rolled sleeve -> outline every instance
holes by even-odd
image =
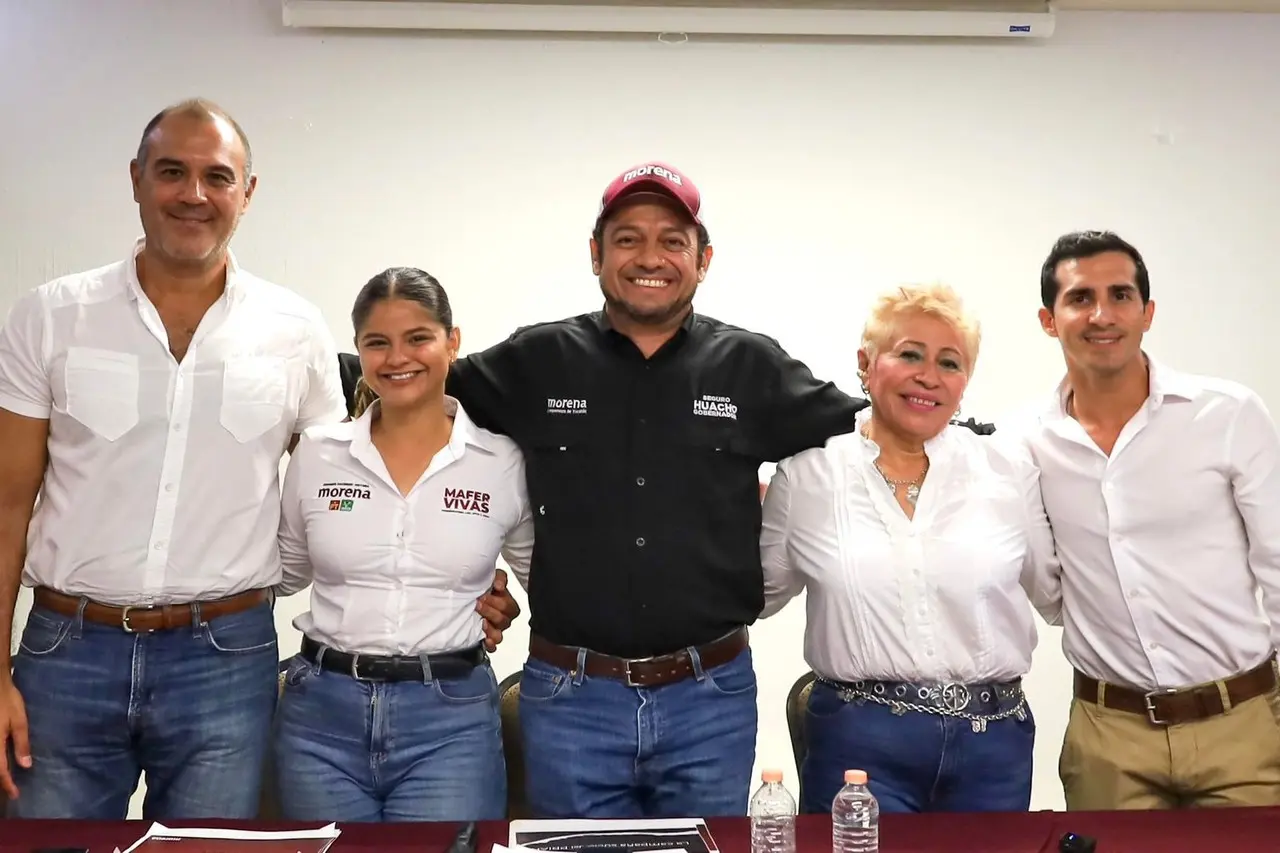
[[[46,419],[51,415],[52,397],[45,349],[48,331],[48,313],[39,290],[26,293],[13,307],[0,333],[0,407],[19,415],[31,418]]]

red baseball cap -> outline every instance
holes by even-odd
[[[614,179],[604,191],[597,220],[597,224],[624,199],[636,193],[658,193],[674,199],[690,216],[695,224],[703,225],[700,215],[701,200],[699,191],[688,177],[669,165],[659,162],[650,162],[633,167]]]

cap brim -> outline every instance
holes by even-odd
[[[655,181],[639,182],[616,197],[601,210],[596,222],[603,221],[606,217],[624,207],[638,203],[661,203],[678,211],[696,224],[700,224],[700,220],[689,207],[683,199],[665,188],[662,183]]]

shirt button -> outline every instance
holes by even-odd
[[[169,483],[164,486],[165,491],[170,493],[174,491],[174,484]]]
[[[636,477],[636,484],[641,487],[645,485],[645,477]]]
[[[637,546],[642,547],[645,545],[645,541],[644,537],[640,537],[635,540]]]
[[[1157,650],[1159,647],[1158,643],[1152,642],[1147,646],[1151,650]]]
[[[158,541],[154,546],[154,550],[159,551],[164,551],[166,543],[162,541]]]
[[[183,425],[181,422],[173,423],[173,432],[179,432],[183,429]]]

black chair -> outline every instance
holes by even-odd
[[[348,414],[353,416],[354,410],[356,386],[362,375],[362,371],[358,355],[346,353],[339,353],[338,357],[340,377],[347,406]]]

